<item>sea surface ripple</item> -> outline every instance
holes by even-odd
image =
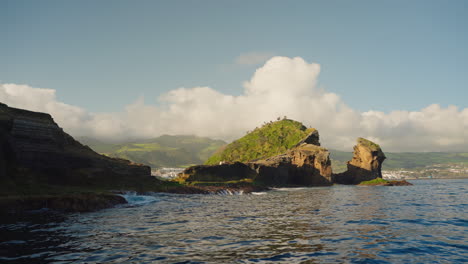
[[[467,179],[452,180],[414,180],[414,186],[392,187],[375,187],[341,186],[306,188],[282,188],[264,193],[237,195],[194,195],[154,194],[150,197],[125,197],[136,202],[128,205],[92,213],[73,214],[33,213],[27,217],[13,222],[3,219],[0,226],[0,263],[270,263],[274,262],[283,263],[464,263],[468,262],[467,208],[468,198]]]

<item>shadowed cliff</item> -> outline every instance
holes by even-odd
[[[4,104],[0,104],[0,179],[3,184],[1,190],[3,194],[22,192],[26,194],[31,194],[39,190],[43,185],[88,187],[107,189],[111,188],[120,189],[144,189],[147,184],[158,184],[157,180],[150,175],[150,167],[132,163],[126,160],[110,158],[96,153],[88,147],[81,144],[66,133],[57,125],[49,114],[35,112],[8,107]]]

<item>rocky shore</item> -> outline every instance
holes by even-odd
[[[360,186],[409,186],[414,185],[409,182],[405,180],[393,180],[375,179],[377,180],[365,181],[358,184]]]
[[[89,212],[112,207],[119,204],[124,204],[128,202],[121,196],[114,194],[81,193],[83,194],[55,195],[25,196],[20,196],[0,197],[0,215],[8,214],[11,215],[19,214],[33,210],[39,210],[44,208],[66,212]]]
[[[83,212],[101,209],[127,202],[120,196],[104,192],[113,189],[120,189],[140,191],[156,190],[162,182],[151,176],[150,167],[133,163],[127,160],[110,158],[99,154],[78,142],[60,128],[49,114],[29,111],[10,107],[0,103],[0,214],[8,212],[16,212],[46,208],[66,211]]]

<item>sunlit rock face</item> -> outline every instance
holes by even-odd
[[[335,181],[336,183],[347,184],[357,184],[364,181],[372,180],[378,178],[382,178],[381,170],[383,162],[386,158],[380,146],[366,139],[358,138],[356,147],[354,146],[353,158],[346,163],[348,168],[345,172],[338,174],[334,175]]]
[[[249,163],[250,166],[255,169],[258,174],[256,180],[268,185],[290,185],[313,186],[332,185],[332,173],[328,150],[312,144],[302,143],[302,144],[288,151],[284,154],[261,160]]]

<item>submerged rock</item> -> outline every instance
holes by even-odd
[[[368,186],[409,186],[413,185],[413,184],[405,180],[386,180],[379,178],[376,179],[381,179],[377,181],[375,180],[367,181],[359,183],[359,185]]]
[[[358,144],[354,146],[353,159],[347,162],[347,171],[339,174],[334,174],[335,181],[336,183],[345,184],[357,184],[363,181],[367,181],[372,180],[378,178],[382,178],[381,168],[383,162],[386,158],[384,154],[379,145],[378,145],[373,142],[363,138],[358,138],[357,143]]]

